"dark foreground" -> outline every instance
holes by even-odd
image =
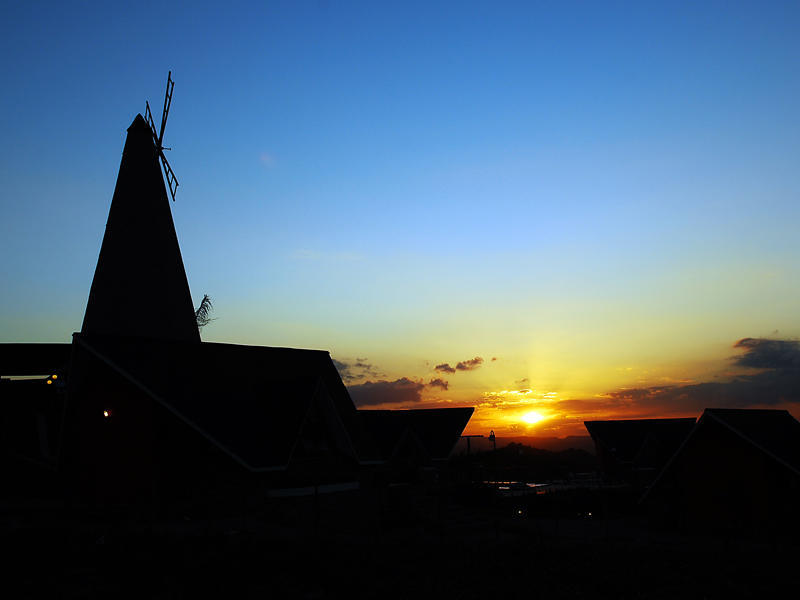
[[[3,577],[9,598],[274,598],[704,598],[787,597],[800,590],[800,571],[797,567],[798,546],[786,540],[766,542],[727,536],[690,535],[648,528],[640,517],[517,516],[507,505],[467,506],[417,490],[391,490],[379,501],[362,492],[337,494],[323,497],[277,500],[224,519],[197,515],[153,521],[49,507],[5,508],[2,521]]]

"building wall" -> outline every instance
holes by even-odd
[[[241,505],[242,496],[257,487],[256,476],[135,385],[85,350],[77,349],[71,381],[64,474],[73,495],[91,504],[103,506],[145,506],[160,510],[185,510],[193,505],[200,512],[217,511],[225,504]]]
[[[92,504],[107,505],[149,502],[154,492],[154,445],[153,402],[144,393],[85,350],[76,347],[70,382],[64,461],[64,471],[68,486],[76,496]]]

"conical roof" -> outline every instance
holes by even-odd
[[[200,341],[192,301],[159,162],[158,154],[151,130],[140,113],[129,128],[105,232],[81,330],[83,334],[133,336],[169,340]]]

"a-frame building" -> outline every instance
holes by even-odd
[[[4,396],[20,407],[19,416],[0,421],[4,458],[18,454],[60,475],[72,498],[99,505],[240,502],[243,495],[256,495],[271,487],[302,486],[357,479],[361,470],[386,461],[374,437],[384,432],[359,414],[327,352],[201,342],[169,202],[159,164],[159,147],[153,131],[141,115],[137,115],[129,129],[81,332],[73,334],[73,344],[0,344],[0,375],[43,375],[27,382],[2,379]],[[443,439],[460,434],[472,412],[454,408],[453,418],[417,419],[424,431],[409,423],[407,429],[413,439],[435,439],[435,423],[446,423]],[[12,432],[31,429],[24,446]]]
[[[69,380],[62,465],[78,496],[114,503],[156,500],[238,497],[234,490],[255,490],[262,486],[299,485],[354,477],[360,460],[371,458],[356,411],[327,352],[203,343],[200,337],[152,132],[140,114],[128,129],[120,170],[81,332],[74,335]]]

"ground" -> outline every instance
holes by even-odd
[[[86,598],[313,598],[700,598],[779,597],[788,589],[800,589],[800,573],[796,568],[800,545],[705,536],[651,529],[640,516],[539,516],[515,513],[511,503],[461,503],[432,493],[430,488],[397,487],[386,491],[382,497],[361,492],[302,499],[271,501],[226,518],[194,516],[147,522],[86,512],[80,517],[44,506],[25,511],[4,510],[2,543],[5,547],[6,584],[15,590],[7,597]]]

